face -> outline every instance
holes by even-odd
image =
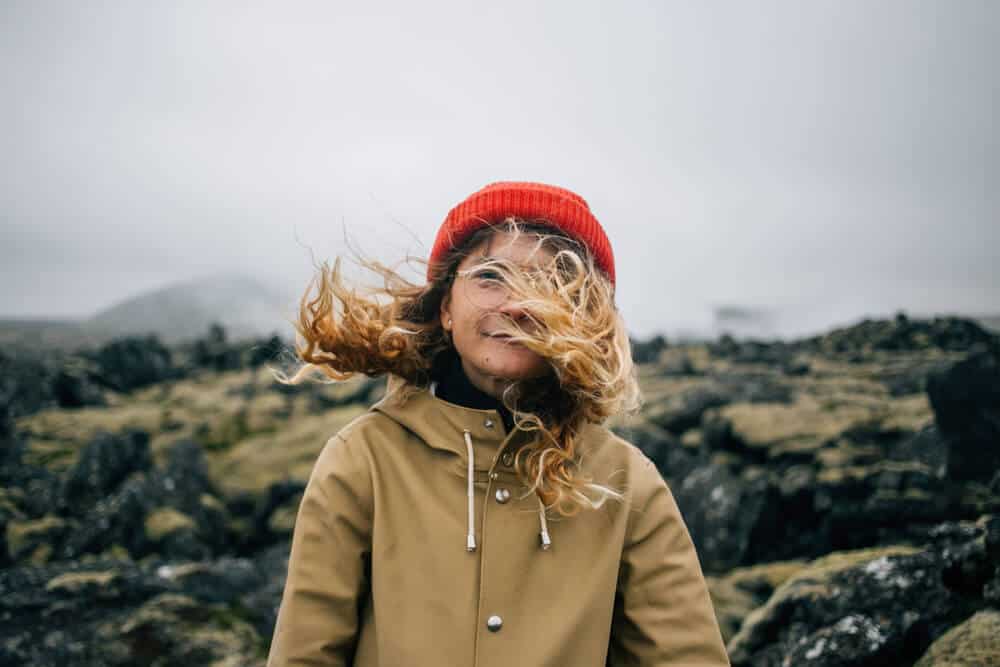
[[[476,248],[460,262],[455,280],[441,307],[441,325],[449,332],[466,374],[472,384],[489,395],[499,397],[510,382],[542,376],[550,370],[544,358],[520,344],[512,343],[503,332],[514,321],[526,331],[531,331],[531,323],[524,312],[513,304],[505,287],[467,270],[486,259],[503,259],[528,269],[536,267],[553,257],[551,251],[538,247],[537,238],[530,234],[514,235],[508,232],[497,232],[487,242]]]

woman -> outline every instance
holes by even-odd
[[[381,264],[370,266],[385,278],[381,297],[361,295],[342,284],[337,266],[321,272],[316,297],[304,299],[299,325],[303,374],[316,369],[337,380],[361,374],[391,376],[386,397],[330,440],[319,457],[300,506],[269,665],[470,666],[728,665],[727,659],[694,548],[671,495],[658,471],[638,450],[599,425],[611,415],[637,406],[638,394],[625,327],[614,306],[615,265],[609,241],[583,199],[566,189],[535,183],[495,183],[474,194],[450,211],[432,248],[425,285],[412,285]]]

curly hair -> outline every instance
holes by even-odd
[[[527,328],[512,320],[505,321],[505,332],[516,342],[543,357],[552,371],[540,378],[510,383],[500,397],[521,429],[536,432],[538,436],[518,451],[515,466],[518,474],[545,505],[566,516],[586,507],[597,508],[610,498],[621,499],[620,491],[593,482],[580,472],[576,442],[586,423],[601,423],[613,415],[638,409],[640,398],[627,332],[614,303],[614,288],[582,244],[545,226],[544,222],[510,218],[478,230],[440,261],[430,266],[428,283],[420,285],[407,281],[396,269],[368,259],[359,263],[381,278],[381,285],[363,290],[348,285],[342,277],[340,260],[322,267],[302,299],[296,328],[298,333],[297,352],[303,364],[288,381],[295,384],[316,371],[333,380],[344,380],[356,375],[398,375],[412,388],[427,387],[438,357],[453,348],[440,320],[440,307],[458,274],[461,261],[497,234],[530,235],[550,258],[531,270],[506,260],[482,258],[460,272],[494,284],[523,312]]]

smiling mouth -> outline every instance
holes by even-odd
[[[514,342],[511,335],[503,333],[497,333],[493,334],[486,334],[486,337],[490,338],[497,341],[510,346],[523,347],[523,344],[519,342]]]

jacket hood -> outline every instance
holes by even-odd
[[[466,430],[477,445],[476,454],[482,449],[484,454],[492,452],[492,456],[484,457],[482,466],[477,466],[477,470],[489,470],[485,463],[509,448],[522,446],[530,437],[530,433],[516,427],[508,433],[498,410],[469,408],[448,402],[436,397],[431,388],[420,388],[407,384],[401,377],[390,376],[385,396],[371,408],[388,417],[416,435],[431,448],[452,452],[464,460],[467,454],[463,436]]]

